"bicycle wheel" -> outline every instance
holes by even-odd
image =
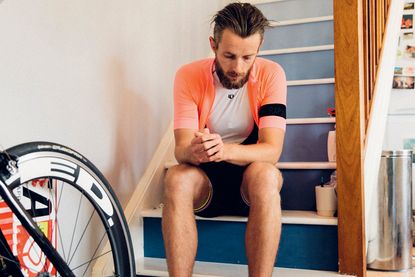
[[[95,166],[83,156],[73,150],[61,145],[48,142],[32,142],[19,145],[5,151],[16,161],[18,172],[9,176],[4,181],[17,197],[22,205],[37,223],[40,228],[76,276],[135,276],[135,263],[130,235],[122,209],[108,182]],[[19,258],[24,276],[37,276],[40,272],[47,276],[60,276],[30,236],[18,225],[13,227],[18,231],[11,248]],[[94,266],[99,260],[106,265],[104,269],[95,270]]]

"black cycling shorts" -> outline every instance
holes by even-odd
[[[225,162],[210,162],[200,164],[200,167],[209,178],[212,188],[209,198],[195,213],[197,216],[208,217],[214,217],[223,215],[238,216],[248,216],[249,212],[249,206],[243,196],[241,190],[242,181],[244,172],[247,166],[240,166]],[[257,143],[258,137],[258,126],[255,124],[253,129],[245,141],[241,143],[245,145]]]
[[[210,195],[203,207],[199,211],[195,211],[196,215],[204,217],[214,217],[223,215],[240,216],[248,216],[249,211],[249,207],[242,196],[241,187],[243,176],[246,166],[240,166],[225,162],[212,162],[208,163],[200,164],[200,168],[205,172],[209,179],[212,186]]]

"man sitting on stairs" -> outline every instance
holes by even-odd
[[[174,117],[175,157],[180,164],[169,169],[165,177],[164,204],[162,221],[163,235],[170,276],[191,276],[197,249],[197,233],[195,216],[212,217],[223,215],[248,216],[245,244],[248,262],[249,276],[271,276],[279,243],[281,228],[280,190],[282,185],[282,176],[275,165],[281,154],[285,132],[286,116],[286,80],[284,70],[274,62],[256,57],[263,41],[264,29],[270,23],[257,8],[247,3],[232,3],[217,13],[212,20],[214,24],[214,36],[208,39],[216,58],[200,60],[183,66],[177,72],[174,85]]]

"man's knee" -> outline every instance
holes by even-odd
[[[187,195],[188,196],[193,196],[193,191],[195,187],[195,183],[200,182],[201,175],[199,171],[196,167],[189,165],[184,164],[180,164],[170,168],[167,172],[164,181],[164,196],[166,197],[183,196]]]
[[[280,201],[280,196],[279,192],[282,185],[282,178],[281,174],[277,168],[273,165],[269,163],[261,162],[254,162],[249,165],[244,174],[244,178],[245,188],[250,199],[250,202],[255,199],[261,200],[265,200],[269,201],[273,200]]]

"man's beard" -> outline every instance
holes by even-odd
[[[233,71],[225,73],[223,69],[220,65],[217,59],[215,59],[215,69],[218,77],[220,81],[224,88],[229,89],[238,89],[244,86],[247,81],[248,81],[250,73],[252,66],[251,67],[245,75],[244,77],[244,74],[239,74]],[[238,81],[233,81],[226,75],[229,74],[233,77],[239,77],[243,76],[243,78]]]

